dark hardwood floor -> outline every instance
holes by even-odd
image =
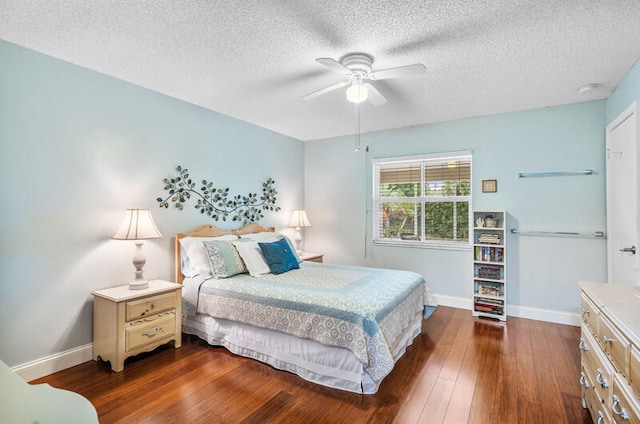
[[[182,348],[164,347],[128,360],[122,373],[111,373],[108,363],[91,361],[35,381],[78,392],[88,398],[97,409],[101,423],[456,423],[592,423],[588,413],[581,405],[579,378],[580,360],[578,345],[580,328],[510,317],[506,324],[472,317],[470,311],[440,306],[433,315],[423,323],[423,331],[383,383],[376,395],[358,395],[311,384],[294,375],[248,359],[232,355],[222,348],[210,346],[196,338],[185,335]]]

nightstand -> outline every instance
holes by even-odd
[[[306,261],[322,263],[323,261],[323,254],[319,253],[303,252],[299,255],[301,260]]]
[[[182,286],[168,281],[151,280],[148,288],[140,290],[130,290],[127,285],[94,291],[94,331],[93,360],[100,358],[105,361],[110,361],[112,370],[118,372],[123,371],[125,359],[143,352],[147,352],[173,340],[175,348],[181,347],[181,311],[182,307],[181,290]]]

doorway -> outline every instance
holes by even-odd
[[[608,279],[609,283],[637,285],[640,275],[640,247],[638,243],[638,215],[637,132],[638,104],[636,101],[606,127],[606,188],[607,210],[607,251]]]

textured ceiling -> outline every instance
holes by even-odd
[[[375,57],[374,70],[420,62],[427,66],[427,73],[419,78],[386,80],[373,83],[390,100],[382,106],[361,105],[361,130],[365,132],[445,121],[463,118],[606,98],[640,56],[640,0],[546,0],[356,1],[334,0],[299,1],[272,0],[238,1],[192,0],[0,0],[0,38],[198,105],[305,141],[354,133],[354,106],[346,101],[343,88],[312,100],[301,101],[302,96],[342,80],[342,76],[315,62],[316,57],[339,58],[349,52],[365,52]],[[580,95],[576,87],[588,83],[600,83],[602,88]]]

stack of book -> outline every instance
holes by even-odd
[[[484,295],[497,296],[503,296],[502,288],[502,284],[500,283],[484,281],[478,281],[476,287],[476,294]]]
[[[474,309],[477,311],[490,313],[500,315],[502,315],[504,310],[504,304],[503,300],[481,297],[477,297],[474,301]]]
[[[485,278],[497,280],[501,280],[501,267],[493,265],[478,265],[477,268],[477,276],[480,278]]]
[[[483,244],[494,244],[499,245],[500,243],[500,239],[498,235],[499,234],[481,233],[479,237],[478,243]]]

